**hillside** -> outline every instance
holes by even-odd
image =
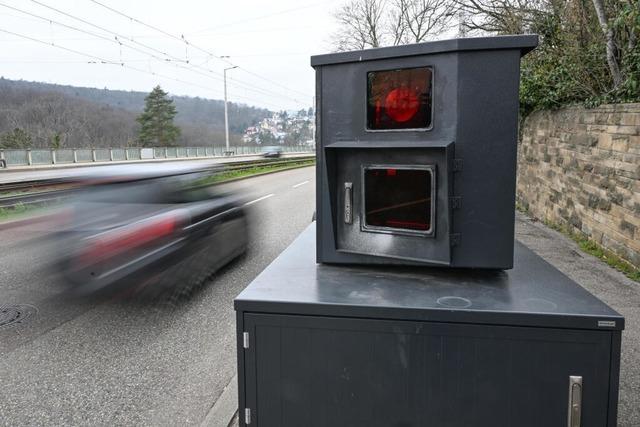
[[[71,147],[97,147],[135,145],[138,126],[135,119],[144,107],[144,99],[147,93],[139,92],[89,88],[22,81],[16,81],[0,78],[0,136],[19,128],[29,136],[33,147],[50,147],[53,140],[59,139],[62,146]],[[173,99],[178,113],[175,123],[183,130],[178,144],[186,146],[224,145],[224,101],[178,96]],[[272,115],[270,111],[229,102],[230,139],[236,143],[242,143],[241,135],[249,127]]]

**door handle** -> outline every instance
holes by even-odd
[[[580,427],[581,423],[582,392],[582,376],[569,376],[569,391],[568,414],[568,427]]]
[[[344,185],[344,223],[348,224],[352,224],[353,220],[353,209],[352,205],[353,197],[352,193],[353,189],[353,185],[352,182],[345,182]]]

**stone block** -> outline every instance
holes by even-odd
[[[623,199],[623,195],[616,191],[608,191],[607,194],[608,194],[608,198],[610,202],[621,206],[622,204]]]
[[[621,125],[622,119],[623,116],[621,112],[615,112],[610,114],[609,114],[608,118],[607,123],[611,125]]]
[[[610,150],[612,146],[612,138],[611,134],[606,133],[602,133],[598,135],[598,147],[605,150]]]
[[[616,174],[625,177],[635,180],[640,180],[640,164],[634,164],[623,162],[618,162]]]
[[[626,112],[621,114],[621,118],[620,123],[615,123],[618,124],[628,126],[636,126],[640,125],[640,114],[638,113]]]
[[[640,135],[640,126],[628,126],[618,125],[610,126],[612,125],[608,126],[607,127],[607,132],[612,133],[610,134],[629,135]]]
[[[634,239],[634,238],[637,228],[636,226],[625,220],[621,220],[620,223],[619,228],[621,232],[629,237],[629,238]]]
[[[612,138],[612,142],[611,149],[618,152],[622,152],[626,153],[628,151],[629,143],[629,137],[627,136],[615,136],[613,137]]]
[[[568,220],[569,224],[579,230],[583,229],[582,228],[582,221],[580,217],[575,213],[573,213],[569,216]]]

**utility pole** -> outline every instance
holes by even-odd
[[[226,75],[227,71],[238,67],[234,66],[230,67],[224,69],[223,73],[224,81],[224,107],[225,129],[225,136],[226,148],[226,152],[230,152],[229,141],[229,133],[228,118],[227,95],[227,88]]]
[[[313,123],[312,125],[313,131],[312,133],[313,147],[315,151],[316,145],[316,114],[317,116],[316,109],[316,98],[314,94],[312,103],[313,119],[312,117]]]

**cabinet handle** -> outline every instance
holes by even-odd
[[[350,182],[345,182],[344,185],[344,223],[348,224],[352,224],[353,219],[352,210],[352,190],[353,184]]]
[[[580,427],[581,423],[582,392],[582,376],[569,376],[569,392],[568,415],[568,427]]]

